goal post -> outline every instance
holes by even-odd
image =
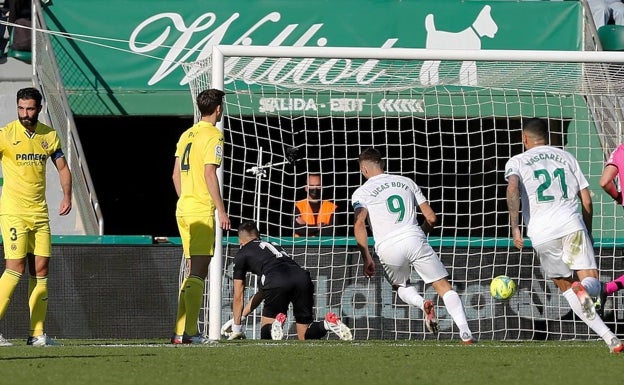
[[[381,266],[372,280],[363,277],[360,257],[352,235],[350,196],[363,181],[355,161],[360,151],[371,146],[379,148],[387,159],[387,171],[411,177],[422,187],[441,223],[428,238],[449,271],[449,279],[464,303],[471,328],[478,339],[587,339],[595,336],[575,317],[554,285],[544,278],[530,246],[518,251],[510,241],[503,172],[505,161],[523,150],[520,136],[522,119],[533,117],[548,119],[552,144],[564,148],[576,156],[589,181],[594,203],[594,235],[601,280],[609,280],[624,272],[624,264],[617,257],[624,246],[621,209],[599,188],[598,182],[606,157],[623,140],[622,93],[624,89],[624,54],[617,52],[387,49],[383,48],[215,46],[209,59],[184,65],[193,97],[204,88],[217,88],[226,91],[225,116],[219,127],[224,130],[226,144],[223,167],[219,171],[227,207],[234,226],[246,219],[256,220],[264,237],[282,244],[296,261],[310,271],[316,286],[316,314],[319,319],[328,311],[336,311],[352,329],[356,339],[428,339],[420,310],[407,307],[392,291],[381,275]],[[218,338],[221,323],[231,316],[232,259],[237,249],[234,231],[223,235],[224,248],[217,249],[210,267],[209,310],[201,325],[211,338]],[[313,172],[323,176],[323,195],[338,205],[334,226],[322,237],[297,237],[294,233],[294,205],[305,196],[306,176]],[[413,273],[413,280],[421,294],[437,303],[441,326],[440,340],[459,338],[440,298]],[[495,301],[489,294],[489,281],[498,274],[506,274],[518,283],[518,293],[507,302]],[[607,300],[605,322],[614,330],[618,319],[624,317],[622,297],[617,294]],[[289,148],[296,148],[303,154],[299,162],[285,162]],[[287,337],[295,339],[294,320],[289,317]],[[262,176],[248,172],[251,168],[265,165]]]

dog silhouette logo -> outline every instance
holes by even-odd
[[[494,37],[498,30],[498,26],[491,16],[491,6],[485,5],[478,15],[473,23],[467,28],[458,32],[440,31],[436,29],[433,14],[428,14],[425,19],[425,28],[427,33],[426,44],[426,49],[466,49],[481,50],[481,37],[495,38]],[[423,62],[420,72],[420,83],[424,86],[434,86],[439,84],[439,69],[440,61],[430,61]],[[463,61],[459,71],[459,85],[474,86],[478,85],[478,81],[477,66],[475,61]]]

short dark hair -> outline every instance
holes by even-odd
[[[368,148],[366,149],[360,153],[358,160],[360,162],[366,161],[376,163],[383,169],[385,168],[385,162],[382,156],[380,151],[374,148]]]
[[[259,231],[255,223],[256,222],[254,222],[250,220],[246,220],[248,221],[244,221],[239,225],[238,230],[240,232],[245,232],[257,238],[259,238]]]
[[[42,94],[35,88],[30,87],[26,88],[23,88],[19,90],[18,89],[16,101],[19,102],[19,100],[35,100],[37,106],[41,106],[42,98]]]
[[[197,106],[202,116],[207,116],[213,114],[218,106],[222,106],[223,98],[225,94],[223,91],[216,89],[208,89],[203,91],[197,96],[196,100]]]
[[[543,139],[547,142],[549,138],[548,127],[547,121],[543,119],[539,118],[531,118],[524,121],[523,124],[522,130],[533,135],[535,137]]]

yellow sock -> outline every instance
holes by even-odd
[[[6,269],[0,278],[0,319],[3,317],[8,307],[10,300],[15,289],[18,284],[22,274],[12,270]]]
[[[29,281],[29,289],[30,294],[29,299],[30,315],[31,319],[30,324],[30,336],[36,337],[44,334],[44,324],[46,319],[48,299],[47,276],[45,277],[37,277],[35,278],[31,277]],[[32,285],[32,292],[30,289]]]
[[[187,283],[188,277],[182,283],[179,291],[178,304],[174,334],[179,335],[183,335],[186,321],[186,310],[184,297],[185,295],[185,287]]]
[[[185,330],[188,335],[192,336],[198,334],[198,330],[197,323],[203,299],[205,280],[196,276],[189,276],[186,281],[184,297],[186,312],[186,317]]]
[[[32,276],[29,276],[28,285],[28,297],[29,299],[37,283],[36,277]]]

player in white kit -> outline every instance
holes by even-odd
[[[575,314],[606,342],[612,352],[619,353],[624,350],[624,345],[610,330],[596,313],[592,297],[598,297],[601,290],[591,236],[593,208],[587,180],[583,174],[577,161],[571,154],[561,149],[550,146],[548,141],[549,135],[546,121],[535,118],[524,121],[522,135],[525,152],[512,157],[505,165],[505,178],[508,183],[506,196],[514,245],[519,249],[523,248],[524,241],[519,223],[519,212],[521,206],[527,233],[538,256],[546,278],[552,279],[560,290]],[[581,201],[582,215],[578,211],[579,197]],[[573,276],[575,271],[578,281]]]
[[[400,298],[409,305],[419,307],[424,313],[427,328],[433,333],[437,333],[439,329],[432,300],[424,299],[410,283],[411,265],[426,284],[431,284],[442,299],[448,312],[459,329],[462,343],[471,345],[474,340],[468,325],[463,305],[460,298],[447,280],[448,272],[428,242],[426,235],[433,227],[436,221],[436,216],[420,189],[413,180],[402,176],[386,174],[384,170],[384,161],[378,149],[369,148],[361,153],[359,157],[360,171],[367,181],[355,191],[352,197],[352,204],[355,212],[354,233],[358,246],[364,261],[364,274],[370,277],[375,274],[375,265],[368,247],[368,238],[366,224],[367,217],[372,230],[375,243],[374,247],[382,265],[387,279]],[[417,205],[425,217],[422,229],[417,222]]]

